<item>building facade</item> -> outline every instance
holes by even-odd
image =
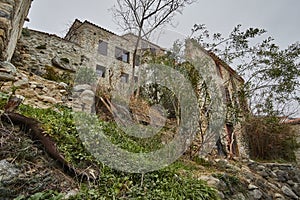
[[[134,77],[132,77],[133,54],[136,46],[137,36],[132,34],[118,35],[112,32],[87,21],[82,22],[76,19],[65,37],[61,38],[55,35],[27,29],[20,39],[13,59],[14,63],[18,68],[22,68],[33,73],[43,76],[49,67],[54,68],[59,68],[62,74],[66,71],[73,74],[81,67],[88,67],[93,69],[96,73],[98,77],[98,81],[102,84],[113,88],[120,83],[128,87],[132,78],[136,81],[139,79],[138,74],[141,63],[136,60]],[[222,80],[224,102],[231,107],[245,105],[236,97],[236,93],[243,84],[243,80],[234,70],[215,55],[202,49],[203,56],[209,58],[211,62],[210,66],[213,66],[214,70]],[[234,115],[227,111],[226,122],[222,131],[220,141],[224,144],[233,143],[232,151],[236,156],[241,155],[246,155],[244,146],[241,141],[241,134],[242,130]],[[149,51],[153,53],[164,53],[164,49],[157,45],[145,40],[141,40],[138,49],[138,56],[144,51]],[[229,146],[224,146],[225,153],[229,152]],[[77,107],[88,107],[85,105],[80,105]],[[79,102],[79,104],[85,104],[86,102]],[[88,102],[93,103],[93,101]]]

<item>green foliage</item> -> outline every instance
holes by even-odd
[[[295,132],[288,124],[282,124],[277,117],[251,117],[246,120],[245,125],[245,135],[244,139],[249,146],[250,153],[250,157],[254,159],[265,160],[276,160],[295,161],[296,157],[294,152],[299,146],[296,141]]]
[[[50,200],[62,200],[63,198],[63,194],[57,192],[52,190],[50,190],[48,191],[40,192],[33,194],[35,195],[31,195],[31,196],[26,198],[24,195],[18,197],[13,200],[16,200],[45,200],[45,199]]]
[[[85,186],[82,187],[80,193],[70,198],[71,199],[173,199],[177,199],[207,199],[211,200],[215,199],[219,199],[215,190],[209,187],[203,182],[190,177],[181,177],[172,172],[162,170],[162,171],[145,174],[142,180],[142,174],[121,174],[117,172],[109,172],[105,171],[101,176],[101,183],[99,183],[98,187],[91,189]],[[141,180],[143,183],[141,186]]]
[[[22,31],[22,35],[25,37],[30,37],[30,32],[28,28],[23,28]]]
[[[296,42],[283,49],[276,45],[272,37],[265,36],[267,30],[255,28],[249,28],[242,32],[242,25],[237,25],[227,37],[223,37],[220,33],[215,33],[211,34],[203,24],[195,24],[193,30],[193,34],[198,33],[194,38],[206,49],[213,52],[228,64],[235,68],[240,75],[244,76],[245,81],[244,94],[250,101],[250,105],[253,111],[260,115],[267,115],[280,114],[289,115],[295,110],[286,110],[287,106],[292,107],[292,103],[296,104],[300,104],[299,91],[300,83],[299,81],[300,71],[299,67],[300,43]]]
[[[9,99],[9,95],[5,93],[0,92],[0,110],[3,109],[6,104],[8,99]]]
[[[97,79],[97,75],[96,73],[92,68],[88,67],[80,67],[77,72],[76,74],[75,81],[76,84],[91,84],[95,83],[95,82]]]
[[[22,105],[19,110],[24,115],[35,118],[41,122],[45,130],[55,141],[60,151],[62,152],[66,159],[76,166],[87,167],[84,163],[89,162],[98,163],[101,172],[97,180],[94,184],[90,185],[81,184],[82,186],[78,194],[69,199],[162,199],[218,199],[217,193],[214,189],[209,187],[203,182],[188,176],[181,176],[177,175],[177,171],[182,169],[191,170],[197,168],[193,165],[189,165],[179,161],[162,170],[145,174],[142,180],[141,174],[129,174],[114,170],[100,164],[85,150],[80,140],[72,117],[74,113],[68,108],[58,106],[52,109],[39,109],[28,106]],[[116,127],[115,123],[109,122],[104,122],[99,120],[97,125],[101,126],[109,139],[114,143],[118,144],[122,148],[134,152],[149,151],[153,146],[148,143],[142,143],[145,141],[137,141],[130,137],[126,137],[124,133]],[[49,191],[35,194],[30,199],[58,199],[61,197],[58,193]],[[22,196],[18,198],[22,200]]]
[[[83,161],[93,160],[93,158],[85,149],[79,138],[73,119],[72,113],[71,109],[63,107],[58,106],[56,107],[57,111],[55,111],[51,108],[47,109],[43,109],[33,108],[30,106],[25,105],[21,105],[19,109],[20,113],[26,116],[34,118],[41,122],[44,129],[54,140],[57,144],[59,149],[63,154],[65,156],[66,160],[72,163],[76,166],[78,166],[84,163]]]
[[[218,174],[213,174],[214,177],[217,178],[222,181],[226,184],[226,189],[223,189],[223,193],[228,195],[232,195],[236,193],[242,193],[247,194],[247,191],[243,188],[247,188],[247,187],[242,185],[242,183],[239,179],[238,177],[232,175],[226,174],[216,173]]]

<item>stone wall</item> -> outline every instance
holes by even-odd
[[[106,76],[102,77],[100,81],[106,84],[110,83],[115,84],[120,78],[123,72],[129,75],[129,81],[131,78],[133,57],[134,43],[128,40],[105,29],[98,26],[87,21],[81,22],[78,20],[76,20],[70,29],[65,38],[73,42],[78,43],[81,47],[85,49],[85,53],[89,60],[89,65],[95,70],[97,65],[103,66],[106,70]],[[117,47],[123,49],[129,52],[129,63],[123,61],[117,60],[115,56],[115,48]],[[100,40],[107,43],[107,55],[101,55],[98,51],[98,46]],[[111,78],[111,80],[108,79]]]
[[[19,40],[17,48],[12,61],[18,68],[22,68],[29,71],[39,75],[42,75],[46,73],[45,68],[51,66],[59,68],[72,72],[76,72],[76,67],[83,65],[82,57],[84,57],[83,50],[79,45],[63,39],[55,35],[27,29],[24,29],[23,33]]]
[[[5,0],[0,2],[0,61],[10,61],[11,58],[13,54],[17,41],[22,30],[23,25],[29,11],[29,9],[31,5],[31,0]]]

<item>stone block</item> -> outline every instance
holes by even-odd
[[[0,29],[0,37],[4,39],[6,38],[6,34],[4,29]]]

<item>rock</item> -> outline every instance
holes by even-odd
[[[259,165],[258,164],[257,169],[263,171],[267,168],[266,167],[262,165]]]
[[[217,187],[220,182],[220,180],[212,176],[207,176],[203,175],[198,178],[200,179],[206,181],[208,185]]]
[[[66,94],[69,93],[65,90],[60,90],[58,91],[62,94]]]
[[[293,187],[292,188],[296,195],[300,196],[300,183],[295,183]]]
[[[258,187],[252,184],[249,184],[248,186],[248,190],[253,190],[258,189]]]
[[[289,185],[292,187],[296,184],[291,180],[288,180],[287,183]]]
[[[56,56],[51,60],[53,65],[62,69],[67,70],[73,72],[75,72],[76,71],[74,67],[71,64],[67,58],[59,58]]]
[[[218,191],[218,196],[219,194],[220,199],[225,199],[225,195],[220,191]]]
[[[287,176],[288,178],[287,172],[281,170],[277,170],[279,171],[276,171],[276,174],[279,181],[283,182],[287,181]]]
[[[20,170],[15,167],[16,166],[10,163],[5,160],[1,160],[0,163],[0,182],[1,180],[0,184],[1,186],[1,182],[4,181],[10,180],[14,178],[15,177],[17,177],[20,172]]]
[[[49,103],[56,104],[57,102],[57,100],[55,98],[47,96],[45,96],[41,95],[43,96],[38,96],[38,99],[44,102]]]
[[[6,18],[8,19],[12,16],[10,14],[1,10],[0,11],[0,17]]]
[[[67,192],[67,194],[62,198],[64,199],[68,199],[73,196],[77,195],[78,191],[77,189],[73,189],[75,190],[71,190]]]
[[[278,193],[275,193],[274,196],[275,199],[278,200],[283,200],[286,198],[282,197],[284,196]]]
[[[265,171],[259,171],[258,174],[259,174],[264,178],[270,177],[269,176],[269,174]]]
[[[68,84],[64,83],[65,82],[60,82],[59,85],[59,87],[63,89],[67,89],[68,88]]]
[[[0,81],[13,81],[15,80],[16,70],[15,66],[12,64],[8,62],[4,61],[5,62],[0,62]]]
[[[294,199],[299,199],[297,195],[288,187],[287,186],[283,186],[281,189],[282,192],[289,197],[293,198]]]
[[[233,200],[246,200],[245,196],[241,193],[239,193],[233,196],[232,197]]]
[[[261,199],[263,195],[261,191],[257,189],[255,189],[249,192],[251,196],[255,199]]]
[[[43,92],[48,93],[49,91],[47,87],[44,87],[42,90]]]
[[[74,92],[83,92],[85,90],[90,90],[93,88],[89,85],[87,84],[84,84],[80,85],[76,85],[73,89]]]
[[[94,104],[94,100],[95,96],[94,92],[90,90],[85,90],[85,91],[81,93],[80,97],[80,101],[85,104],[88,105],[92,106]]]
[[[13,83],[15,84],[12,84],[16,87],[19,87],[28,86],[29,84],[28,78],[24,77],[23,78]]]

